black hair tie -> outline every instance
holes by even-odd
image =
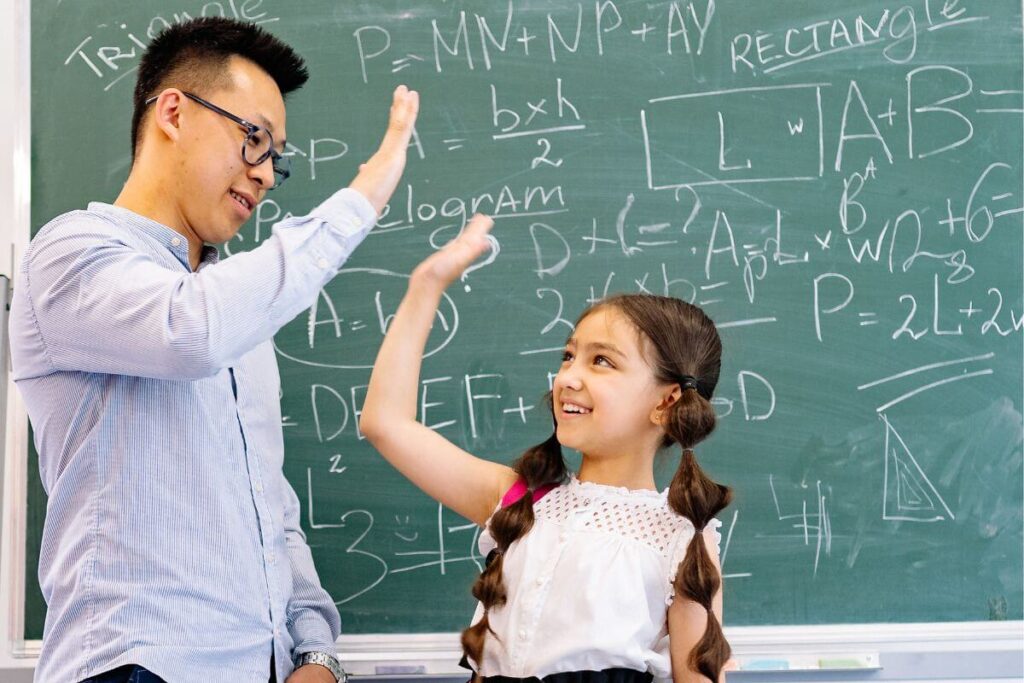
[[[685,375],[680,378],[680,384],[683,391],[691,389],[698,390],[698,382],[696,378],[689,375]]]
[[[494,547],[488,554],[485,560],[485,568],[489,567],[498,557],[502,555],[500,548]]]

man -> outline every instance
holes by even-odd
[[[305,83],[307,70],[292,49],[255,26],[224,19],[200,19],[169,28],[154,40],[140,62],[132,127],[133,169],[114,205],[100,203],[57,217],[39,231],[24,256],[10,316],[13,374],[31,416],[48,503],[38,577],[48,606],[37,681],[334,681],[341,675],[334,655],[340,615],[319,582],[300,524],[298,498],[282,473],[283,445],[273,333],[311,303],[374,224],[401,176],[419,97],[402,86],[394,94],[389,127],[380,148],[351,183],[304,217],[287,219],[258,248],[219,262],[212,244],[231,240],[269,189],[286,178],[284,95]]]

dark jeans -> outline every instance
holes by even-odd
[[[84,680],[80,683],[165,683],[162,679],[140,666],[132,665],[126,665],[99,675]]]

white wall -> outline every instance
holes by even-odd
[[[29,141],[28,0],[0,0],[0,275],[11,277],[21,250],[27,242],[29,227]],[[25,500],[25,444],[27,419],[9,380],[9,361],[5,344],[0,344],[5,372],[0,372],[0,390],[6,400],[0,400],[0,407],[7,408],[0,418],[0,441],[4,449],[0,465],[0,603],[0,681],[14,680],[4,668],[20,664],[14,657],[14,643],[20,639],[21,616],[19,595],[23,594],[18,563],[24,564],[24,544],[17,541],[24,536],[18,530],[24,526],[24,506],[16,503]],[[6,328],[0,335],[6,339]]]

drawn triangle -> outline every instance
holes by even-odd
[[[915,480],[912,473],[908,469],[906,463],[898,459],[894,452],[892,456],[897,467],[898,472],[897,485],[897,501],[899,509],[934,509],[934,502]]]
[[[884,414],[880,416],[885,425],[884,458],[883,519],[895,521],[934,522],[956,518],[917,462],[902,438]]]

